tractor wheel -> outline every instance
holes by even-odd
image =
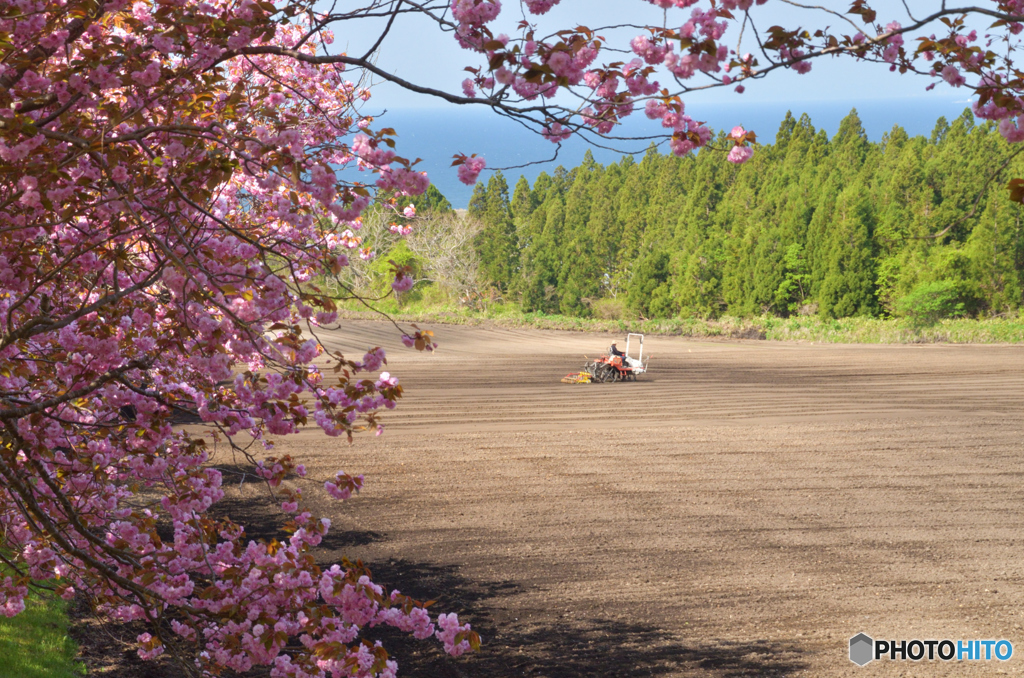
[[[604,369],[601,373],[601,379],[602,383],[611,382],[615,380],[616,370],[611,365],[605,365]]]

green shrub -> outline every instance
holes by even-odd
[[[962,281],[940,280],[920,284],[896,303],[897,314],[910,320],[911,324],[916,327],[930,327],[944,319],[966,316],[973,303],[973,297]]]
[[[629,311],[624,300],[607,298],[595,301],[591,306],[592,313],[595,318],[603,320],[621,320],[634,317],[636,315]]]
[[[392,262],[400,266],[410,266],[414,280],[423,276],[423,262],[410,250],[405,240],[400,240],[397,244],[384,254],[378,256],[367,268],[367,275],[374,293],[384,295],[389,293],[394,276]],[[417,284],[413,289],[401,294],[399,298],[399,305],[402,306],[420,300],[423,284]]]

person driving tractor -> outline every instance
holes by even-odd
[[[606,354],[586,363],[582,372],[565,376],[562,381],[566,383],[582,383],[620,381],[636,381],[637,377],[647,372],[646,365],[643,359],[643,335],[638,333],[628,333],[625,352],[619,349],[616,341],[612,341]],[[634,357],[630,357],[631,340],[638,343],[638,351]]]

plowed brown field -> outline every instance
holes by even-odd
[[[334,552],[370,562],[377,580],[415,595],[440,598],[436,611],[455,610],[483,633],[486,645],[479,654],[455,661],[389,634],[406,676],[533,676],[986,675],[1024,672],[1024,348],[1003,346],[843,346],[647,337],[651,373],[637,383],[566,385],[558,380],[608,345],[610,335],[435,326],[441,349],[429,356],[402,348],[389,325],[354,322],[323,340],[353,356],[376,344],[389,349],[389,366],[408,391],[382,437],[360,436],[352,446],[311,431],[279,442],[277,450],[300,454],[318,474],[340,469],[366,474],[366,488],[356,499],[324,508],[335,520]],[[862,631],[876,638],[1009,638],[1017,648],[1010,662],[875,662],[859,669],[847,659],[848,638]]]

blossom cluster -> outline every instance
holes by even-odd
[[[468,69],[474,74],[462,82],[464,96],[493,103],[534,102],[544,114],[536,129],[555,144],[584,131],[610,136],[618,123],[640,108],[670,132],[670,149],[679,156],[709,145],[714,137],[707,127],[685,114],[680,95],[689,89],[725,85],[743,94],[748,80],[762,78],[780,67],[807,74],[817,58],[842,55],[889,64],[892,71],[919,73],[932,79],[926,90],[942,82],[954,87],[969,87],[979,94],[973,106],[977,117],[999,121],[1000,131],[1009,142],[1024,142],[1024,101],[1019,91],[1024,74],[1013,66],[1013,55],[1020,45],[1012,38],[1024,32],[1020,0],[990,0],[990,7],[942,8],[923,20],[909,15],[910,23],[880,20],[866,0],[856,0],[847,11],[848,25],[862,26],[848,35],[824,27],[815,31],[771,26],[755,39],[768,64],[763,65],[751,53],[739,55],[727,42],[729,28],[756,30],[746,13],[768,0],[645,0],[665,11],[665,24],[646,27],[627,44],[633,60],[601,64],[601,56],[610,46],[596,31],[581,25],[540,38],[529,18],[518,23],[519,34],[511,37],[494,29],[503,14],[499,0],[455,0],[451,4],[459,45],[486,57],[486,66]],[[726,139],[724,148],[733,163],[746,162],[753,155],[753,139]],[[543,15],[558,3],[546,0],[529,0],[522,3],[528,15]],[[970,14],[996,21],[984,37],[967,25]],[[571,89],[584,103],[562,108],[554,99],[562,90]],[[944,34],[922,32],[924,26],[944,22]],[[464,182],[475,178],[471,167],[460,167],[459,176]],[[654,78],[660,74],[673,84],[668,87]],[[613,45],[620,54],[625,45]]]
[[[649,117],[661,119],[663,126],[672,130],[671,150],[681,156],[707,144],[713,136],[707,127],[682,114],[682,105],[663,93],[661,84],[651,77],[658,68],[677,81],[688,80],[699,73],[714,75],[728,70],[730,50],[720,42],[727,28],[731,10],[746,10],[754,4],[753,0],[728,0],[719,7],[693,8],[688,18],[678,30],[654,30],[633,39],[628,47],[637,57],[627,63],[596,67],[596,61],[604,46],[601,37],[584,27],[557,33],[550,39],[538,39],[529,22],[521,22],[522,35],[515,41],[504,34],[494,35],[488,26],[500,17],[502,6],[498,0],[452,0],[452,17],[457,21],[456,38],[462,47],[485,54],[489,63],[487,69],[471,69],[476,76],[462,81],[463,94],[476,99],[478,92],[492,100],[505,100],[513,93],[526,103],[540,100],[549,106],[562,89],[589,88],[585,106],[561,118],[548,116],[540,132],[554,144],[566,140],[579,125],[606,136],[642,102]],[[483,164],[464,160],[459,167],[459,179],[466,183],[474,183]],[[527,0],[526,11],[534,15],[546,14],[557,2],[550,0]],[[698,0],[647,0],[663,9],[689,9]],[[683,45],[682,52],[676,52],[676,43]]]
[[[331,522],[304,509],[305,468],[288,457],[257,459],[270,440],[314,425],[332,437],[381,430],[377,413],[394,408],[403,391],[378,347],[356,360],[328,353],[309,330],[337,323],[337,307],[317,282],[349,266],[351,253],[372,257],[357,234],[375,188],[396,195],[422,194],[430,180],[393,150],[392,130],[376,130],[360,110],[370,94],[342,69],[309,62],[334,36],[312,17],[281,21],[290,5],[248,0],[83,3],[76,0],[0,0],[0,246],[0,310],[6,322],[0,337],[0,526],[11,567],[0,579],[0,615],[19,614],[33,581],[56,586],[63,596],[86,595],[114,620],[147,622],[137,641],[142,658],[181,653],[205,676],[266,666],[274,676],[392,676],[398,668],[382,646],[360,643],[361,628],[384,624],[442,643],[455,655],[480,639],[471,631],[435,625],[425,605],[372,583],[362,565],[345,562],[323,571],[312,556]],[[277,496],[289,520],[283,541],[254,541],[217,507],[229,491],[213,433]],[[340,473],[313,486],[341,501],[359,491],[363,477]],[[373,181],[354,182],[348,169],[369,173]],[[181,429],[182,416],[202,425]]]

